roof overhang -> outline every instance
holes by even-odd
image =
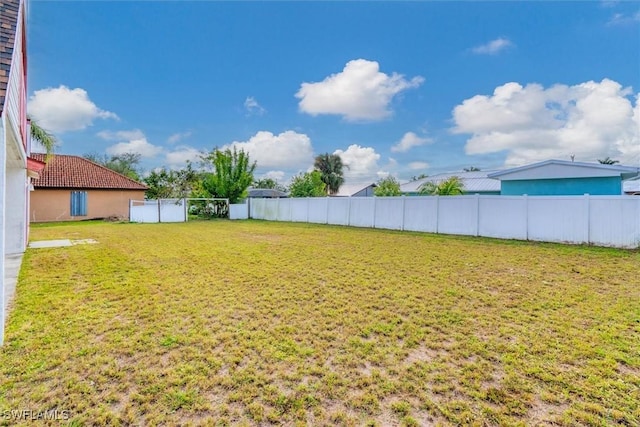
[[[37,179],[39,178],[40,174],[44,169],[47,163],[28,157],[27,160],[27,173],[28,177],[32,178]]]
[[[640,173],[640,168],[636,167],[591,163],[575,162],[559,160],[548,160],[541,162],[532,164],[505,170],[488,174],[488,177],[506,181],[509,180],[554,179],[577,178],[610,177],[620,177],[624,179],[636,176]]]

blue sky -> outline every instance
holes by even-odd
[[[640,165],[640,4],[636,2],[80,2],[31,1],[29,12],[29,112],[61,140],[57,152],[68,154],[140,152],[146,170],[160,166],[179,167],[203,150],[235,145],[248,151],[258,163],[258,174],[286,182],[291,175],[311,168],[314,155],[327,152],[340,154],[348,166],[347,181],[369,182],[391,173],[403,181],[417,174],[460,170],[471,165],[488,170],[553,158],[593,161],[608,156],[633,165]]]

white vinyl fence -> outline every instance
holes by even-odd
[[[187,211],[185,199],[159,199],[155,200],[130,200],[130,222],[150,223],[165,222],[185,222],[187,219]]]
[[[249,207],[249,217],[257,219],[316,223],[415,231],[512,239],[558,242],[627,248],[636,248],[640,246],[640,196],[487,196],[460,196],[324,198],[251,199]]]

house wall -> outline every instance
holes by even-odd
[[[586,194],[595,195],[622,195],[622,190],[621,177],[615,177],[566,178],[562,179],[520,180],[503,180],[501,184],[501,195],[582,195]]]
[[[30,211],[29,215],[32,222],[69,221],[111,217],[112,216],[129,219],[129,200],[144,200],[144,190],[87,190],[87,216],[70,216],[71,202],[71,192],[82,189],[43,189],[39,188],[31,192]]]

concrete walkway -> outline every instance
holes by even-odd
[[[19,253],[20,254],[11,254],[5,256],[5,293],[4,297],[5,305],[4,309],[5,319],[8,317],[10,306],[14,298],[18,276],[22,262],[23,254]]]

